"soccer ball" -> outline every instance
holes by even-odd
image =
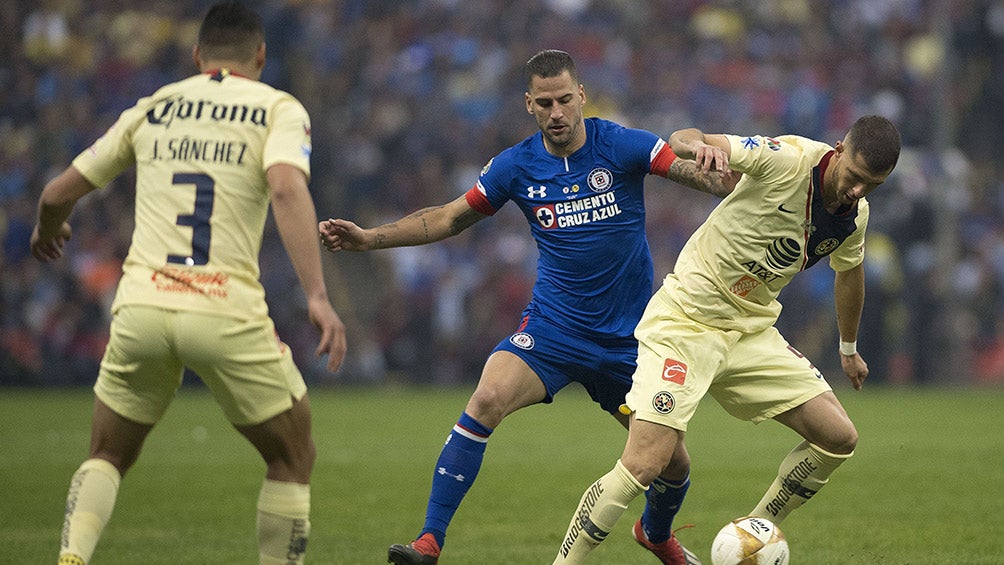
[[[722,528],[714,539],[711,552],[713,565],[789,565],[789,548],[784,536],[780,529],[769,520],[755,517],[742,517],[734,520]]]

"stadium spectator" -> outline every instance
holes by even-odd
[[[504,118],[510,106],[502,93],[518,91],[522,62],[541,45],[557,45],[582,54],[581,74],[593,85],[586,112],[668,133],[678,123],[697,123],[717,131],[791,132],[820,139],[837,139],[857,114],[882,113],[903,124],[904,157],[876,204],[887,212],[872,230],[886,233],[901,256],[904,285],[892,302],[904,305],[906,334],[896,362],[911,383],[969,382],[968,359],[977,359],[1002,333],[987,317],[1004,318],[1004,302],[998,292],[973,301],[952,291],[953,274],[978,272],[999,287],[1004,243],[1004,167],[991,151],[1004,137],[1004,105],[998,79],[1004,72],[1004,6],[1000,2],[844,1],[821,5],[806,0],[717,2],[581,2],[401,0],[396,2],[259,0],[271,56],[262,80],[296,94],[314,118],[313,179],[331,190],[315,195],[318,207],[376,225],[431,201],[447,201],[462,193],[484,156],[528,136],[532,125]],[[31,209],[40,187],[109,126],[126,106],[161,83],[187,76],[191,64],[187,55],[207,0],[90,2],[4,2],[0,17],[0,145],[0,229],[3,290],[0,296],[0,384],[72,384],[88,379],[24,357],[23,351],[45,347],[38,317],[73,299],[68,288],[79,283],[76,273],[44,303],[26,301],[48,269],[27,268],[24,208]],[[341,379],[362,381],[429,379],[419,360],[379,345],[385,323],[441,331],[424,310],[405,311],[394,321],[378,314],[393,294],[406,303],[422,298],[395,278],[396,253],[338,260],[346,298],[338,306],[356,342],[373,345],[351,349]],[[444,270],[421,255],[413,273],[434,288],[441,279],[461,288],[449,297],[462,310],[466,339],[452,363],[462,375],[476,374],[488,347],[508,332],[492,326],[472,300],[475,292],[503,293],[492,276],[490,251],[502,235],[525,255],[513,258],[507,284],[533,285],[535,252],[516,217],[479,225],[451,244],[451,254],[468,258]],[[655,246],[657,266],[665,270],[712,201],[669,195],[649,205],[650,232],[670,238]],[[106,196],[80,203],[75,226],[112,232],[118,261],[123,259],[131,227],[114,221],[131,208],[131,179],[125,175]],[[829,322],[806,323],[800,316],[782,316],[778,326],[822,366],[838,367],[838,358],[811,338],[831,332]],[[809,276],[785,288],[785,304],[814,303],[806,318],[824,320],[833,305],[814,301],[831,290]],[[268,298],[281,336],[312,332],[301,301],[277,300]],[[433,159],[443,179],[414,194],[392,189]],[[266,230],[262,261],[284,266],[274,226]],[[323,381],[331,377],[304,352],[294,351],[308,381]],[[267,290],[286,288],[286,277],[265,280]],[[964,251],[976,241],[983,245],[978,261]],[[369,273],[380,273],[382,290],[374,289]],[[381,368],[392,361],[399,368],[387,377]],[[155,30],[137,27],[136,22],[156,22]],[[883,380],[881,366],[875,366],[872,379]]]

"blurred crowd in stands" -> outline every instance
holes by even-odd
[[[835,143],[858,115],[879,112],[901,126],[905,149],[893,177],[873,196],[867,260],[867,303],[859,346],[877,383],[1004,383],[1004,166],[995,155],[1004,144],[1004,2],[968,0],[717,0],[264,0],[252,3],[265,17],[269,59],[262,80],[297,95],[313,117],[313,192],[320,217],[348,217],[367,228],[455,198],[472,186],[486,160],[537,129],[523,107],[522,63],[540,48],[561,48],[574,55],[589,99],[588,112],[661,134],[692,125],[709,132],[776,135],[794,133]],[[132,174],[127,174],[81,202],[72,219],[74,234],[67,258],[44,266],[31,258],[28,245],[39,190],[137,99],[192,73],[191,49],[209,0],[34,0],[0,5],[0,274],[0,385],[91,384],[107,338],[109,307],[132,230]],[[327,375],[312,355],[317,339],[298,294],[285,291],[297,283],[274,229],[267,231],[262,252],[262,277],[279,334],[293,348],[309,382],[450,383],[475,381],[493,344],[515,330],[534,281],[535,249],[524,218],[511,205],[457,237],[429,246],[323,257],[336,307],[349,328],[349,358],[338,376]],[[842,385],[832,298],[832,271],[821,265],[800,276],[784,293],[780,327],[790,342],[821,367],[834,385]],[[654,178],[648,192],[650,241],[656,258],[656,282],[673,266],[676,253],[716,202],[708,196]]]

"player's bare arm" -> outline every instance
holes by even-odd
[[[311,227],[313,222],[304,222],[305,219],[316,220],[316,212],[307,187],[306,175],[294,166],[283,164],[271,166],[267,171],[274,217],[283,243],[306,295],[310,320],[321,333],[320,342],[315,352],[318,356],[328,354],[327,368],[333,372],[339,368],[344,358],[347,346],[344,325],[330,304],[320,262],[320,253]]]
[[[724,173],[709,172],[701,170],[693,160],[676,158],[670,166],[666,176],[667,178],[685,186],[723,198],[732,192],[741,177],[741,173],[729,170]]]
[[[716,171],[724,173],[729,172],[729,160],[731,156],[731,147],[726,137],[721,134],[707,134],[695,128],[689,128],[674,132],[669,139],[669,144],[678,157],[694,160],[702,171]]]
[[[30,246],[33,256],[40,261],[47,262],[62,257],[64,244],[71,238],[72,230],[67,221],[76,202],[82,197],[96,188],[75,167],[70,166],[45,186],[39,199],[38,212],[38,220],[30,239]]]
[[[865,285],[863,263],[855,267],[835,274],[834,283],[834,293],[837,322],[841,342],[856,342],[864,303]],[[850,355],[840,354],[841,365],[855,390],[860,390],[869,373],[868,366],[860,355],[856,352]]]
[[[420,245],[435,242],[460,233],[486,216],[472,209],[463,195],[450,203],[421,209],[393,222],[369,229],[365,229],[350,221],[342,219],[331,219],[320,222],[318,227],[322,243],[330,251],[335,252],[341,250],[358,251]]]

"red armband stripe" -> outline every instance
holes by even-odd
[[[651,162],[650,173],[666,177],[672,163],[676,160],[677,156],[668,143],[663,143],[654,156]]]
[[[476,211],[485,215],[490,216],[494,215],[497,211],[489,202],[486,197],[476,185],[465,193],[465,198],[469,206]]]

